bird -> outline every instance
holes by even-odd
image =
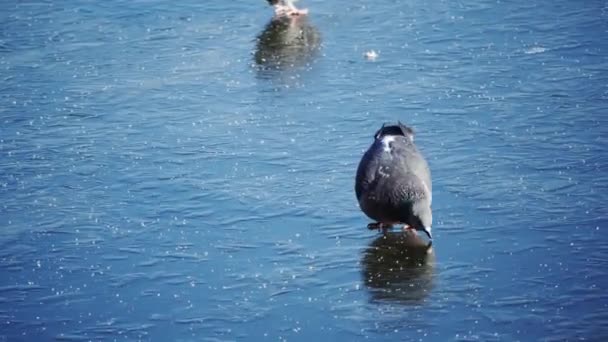
[[[296,8],[294,4],[297,0],[267,0],[269,4],[274,7],[276,17],[290,17],[304,15],[308,14],[308,9],[300,9]]]
[[[370,218],[377,222],[368,224],[369,229],[376,229],[380,228],[384,231],[398,224],[404,224],[403,228],[407,230],[423,231],[432,242],[431,228],[432,224],[432,192],[431,173],[427,162],[414,143],[414,132],[412,128],[404,125],[399,120],[397,124],[385,124],[374,134],[374,141],[362,157],[357,169],[355,184],[355,192],[361,210]]]

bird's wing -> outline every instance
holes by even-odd
[[[398,179],[408,179],[410,183],[413,180],[416,184],[409,184],[419,191],[423,192],[430,201],[432,197],[432,183],[430,169],[425,159],[415,146],[411,145],[407,145],[398,149],[399,150],[394,151],[395,158],[400,159],[400,168],[395,172],[402,172],[402,174],[398,174],[396,175]]]
[[[426,161],[419,155],[418,155],[420,159],[418,163],[412,167],[412,171],[417,177],[421,183],[421,185],[430,201],[432,198],[432,183],[430,171],[429,167]]]
[[[365,153],[360,162],[357,171],[355,185],[355,190],[357,199],[360,199],[364,191],[366,191],[375,180],[377,176],[378,166],[379,168],[379,162],[378,158],[375,158],[373,154],[372,147]]]
[[[393,189],[389,192],[389,196],[394,205],[401,207],[407,204],[410,204],[425,198],[429,198],[429,192],[427,187],[423,180],[412,174],[408,174],[406,178],[401,179],[393,184]]]

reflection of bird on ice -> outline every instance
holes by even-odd
[[[304,15],[308,14],[308,9],[300,9],[296,8],[294,4],[297,0],[268,0],[269,4],[273,6],[275,11],[275,15],[279,17],[286,16],[293,16]]]
[[[375,239],[365,251],[361,262],[363,279],[371,295],[371,300],[392,301],[404,304],[419,304],[429,296],[434,286],[434,271],[435,255],[429,244],[422,239],[412,230],[396,232],[388,232]]]

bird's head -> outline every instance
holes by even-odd
[[[412,128],[405,125],[400,122],[396,124],[391,125],[383,124],[382,126],[376,133],[374,137],[376,140],[380,140],[386,136],[402,136],[406,137],[409,141],[413,142],[414,138],[414,132]]]

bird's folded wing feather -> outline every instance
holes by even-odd
[[[379,161],[377,158],[373,158],[371,153],[368,151],[363,157],[361,162],[357,170],[355,186],[356,195],[359,200],[362,194],[362,193],[368,189],[371,184],[375,181],[377,172],[378,172]]]
[[[407,148],[409,149],[399,151],[401,156],[406,156],[406,158],[401,158],[401,167],[396,171],[403,174],[396,175],[398,179],[407,179],[406,185],[410,186],[418,192],[423,193],[430,201],[432,197],[432,184],[430,170],[426,161],[418,151],[417,149]]]
[[[407,179],[399,181],[395,184],[393,188],[390,192],[389,198],[393,205],[400,206],[407,203],[412,203],[420,199],[429,198],[428,188],[422,180],[414,175],[410,175]]]

